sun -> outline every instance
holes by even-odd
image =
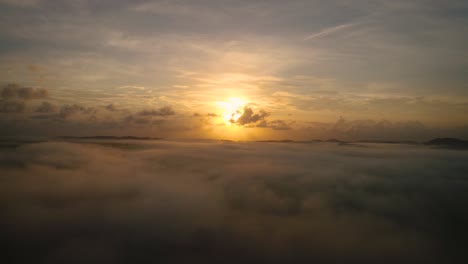
[[[233,98],[230,98],[225,101],[216,102],[217,107],[222,111],[221,115],[225,124],[230,125],[231,125],[242,115],[244,106],[248,103],[244,100],[244,99],[236,97],[231,97]]]

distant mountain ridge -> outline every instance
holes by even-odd
[[[63,139],[90,139],[109,140],[160,140],[164,138],[149,137],[145,137],[127,136],[87,136],[83,137],[69,136],[63,136],[58,138]]]
[[[272,143],[317,143],[321,142],[328,143],[349,144],[356,143],[362,143],[385,144],[407,144],[416,145],[421,144],[429,146],[443,147],[450,148],[464,149],[468,149],[468,140],[463,140],[455,138],[436,138],[429,141],[424,142],[420,142],[407,140],[399,140],[401,141],[393,140],[365,140],[349,141],[345,141],[332,138],[334,139],[322,140],[314,140],[298,141],[286,139],[282,140],[260,140],[255,142]]]
[[[435,139],[434,139],[424,143],[426,145],[442,147],[456,148],[463,149],[468,149],[468,140],[463,140],[455,138],[437,138]]]
[[[333,139],[322,140],[318,139],[312,140],[293,140],[289,139],[277,140],[261,140],[255,141],[261,143],[321,143],[319,142],[328,143],[348,144],[357,143],[398,144],[421,144],[429,146],[450,148],[461,149],[468,149],[468,140],[464,140],[455,138],[436,138],[429,141],[423,142],[412,141],[404,140],[399,141],[387,140],[367,140],[345,141],[339,139],[331,138]],[[164,138],[154,137],[148,137],[126,136],[62,136],[57,139],[70,140],[161,140]],[[233,142],[235,141],[229,140],[219,140],[225,142]]]
[[[419,144],[418,142],[414,141],[409,141],[407,140],[403,141],[381,140],[366,140],[348,141],[332,138],[333,139],[322,140],[318,139],[312,140],[298,140],[300,141],[286,139],[282,140],[260,140],[255,142],[259,142],[284,143],[320,143],[318,142],[327,143],[336,143],[340,144],[355,143],[375,143],[380,144],[378,143],[387,144]]]

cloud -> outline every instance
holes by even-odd
[[[58,117],[64,119],[66,119],[77,114],[95,114],[97,110],[91,107],[86,107],[76,104],[71,105],[67,104],[62,106],[58,114]]]
[[[129,115],[125,117],[124,120],[125,123],[132,123],[141,125],[142,124],[149,124],[151,122],[151,118],[132,115]]]
[[[291,126],[294,122],[282,120],[276,120],[268,121],[264,120],[262,121],[255,126],[257,127],[266,128],[270,128],[276,130],[289,130],[293,128]]]
[[[105,107],[106,109],[107,110],[113,112],[117,110],[117,108],[114,104],[110,104]]]
[[[173,110],[171,106],[165,106],[158,109],[155,109],[143,110],[139,112],[138,111],[138,115],[145,116],[166,116],[175,115],[175,111]]]
[[[40,1],[41,0],[0,0],[0,4],[4,4],[9,5],[16,7],[21,7],[25,8],[34,7],[38,5]]]
[[[25,100],[36,99],[42,99],[47,97],[48,96],[48,92],[46,89],[42,88],[37,88],[23,87],[16,84],[6,84],[2,89],[1,93],[1,97],[5,99],[21,99]]]
[[[47,142],[28,144],[0,151],[0,202],[2,246],[9,254],[1,256],[2,262],[11,263],[23,262],[58,263],[84,262],[89,263],[126,263],[163,261],[170,263],[184,263],[187,259],[196,263],[211,263],[215,260],[222,260],[226,263],[342,263],[379,263],[383,261],[394,263],[463,263],[466,258],[463,242],[468,234],[465,227],[467,216],[465,202],[468,198],[464,177],[468,168],[466,161],[468,152],[433,149],[424,146],[400,145],[337,145],[332,143],[292,144],[155,141],[87,141],[80,142]]]
[[[22,101],[18,101],[2,100],[4,101],[0,101],[0,113],[19,113],[24,111],[25,107],[25,103]]]
[[[346,23],[348,24],[344,24],[327,28],[324,29],[316,33],[310,35],[303,39],[306,41],[307,41],[323,37],[333,34],[337,33],[346,29],[348,29],[357,25],[356,23]]]
[[[205,115],[201,115],[200,113],[196,112],[192,115],[195,117],[200,117],[205,116],[209,118],[218,117],[219,117],[221,116],[215,113],[208,113]]]
[[[394,122],[386,120],[382,120],[378,121],[374,120],[347,120],[341,116],[337,121],[326,128],[324,133],[331,137],[345,139],[384,139],[403,140],[407,139],[414,140],[421,140],[422,137],[427,137],[427,134],[436,134],[420,122],[415,121],[399,122]]]
[[[44,113],[52,113],[57,111],[57,107],[53,104],[49,102],[45,101],[35,110],[35,112]]]
[[[253,123],[257,123],[255,122],[266,120],[264,119],[270,115],[271,114],[263,110],[259,110],[259,112],[255,114],[251,107],[247,106],[243,109],[242,115],[236,120],[232,119],[231,118],[230,122],[233,123],[240,125],[247,125]]]

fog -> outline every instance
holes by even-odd
[[[2,144],[0,150],[0,211],[1,263],[452,263],[466,261],[464,246],[467,242],[468,202],[468,151],[430,148],[426,146],[391,144],[275,143],[201,141],[148,141],[76,140],[72,141],[48,141],[15,145]]]

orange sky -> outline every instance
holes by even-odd
[[[467,4],[463,1],[371,1],[268,1],[132,1],[69,2],[53,3],[49,1],[30,0],[26,1],[0,1],[0,37],[3,43],[0,48],[0,123],[4,128],[1,135],[68,135],[125,134],[170,137],[222,138],[239,140],[292,138],[303,139],[338,137],[347,138],[416,139],[441,135],[466,137],[468,124],[467,51],[466,16]]]

